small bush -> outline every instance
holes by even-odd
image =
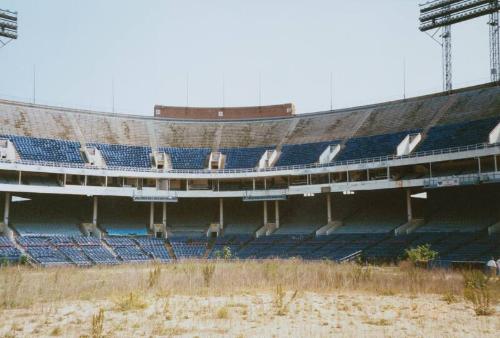
[[[104,310],[100,309],[98,313],[92,316],[92,320],[91,335],[92,338],[102,338],[103,336],[104,315]]]
[[[445,293],[447,294],[443,295],[442,300],[449,304],[457,303],[458,301],[457,297],[454,294],[450,293]]]
[[[220,308],[219,308],[216,313],[216,318],[219,319],[228,319],[229,317],[229,311],[227,307],[225,306]]]
[[[159,281],[161,273],[161,267],[158,265],[153,268],[153,269],[149,271],[148,280],[148,287],[151,288],[157,285]]]
[[[27,256],[23,254],[23,255],[20,256],[19,260],[19,264],[24,265],[26,265],[28,262],[28,258]]]
[[[143,301],[139,295],[135,293],[131,292],[126,296],[119,299],[115,301],[116,308],[119,312],[120,311],[139,310],[147,307],[147,303]]]
[[[415,264],[432,261],[433,260],[437,257],[438,253],[437,251],[432,250],[430,244],[426,244],[424,245],[420,245],[415,248],[406,249],[405,251],[407,256],[409,260]]]
[[[469,301],[473,304],[476,315],[481,316],[488,316],[493,314],[496,312],[492,306],[492,299],[489,286],[490,277],[481,272],[476,270],[471,271],[467,271],[463,273],[464,281],[464,298]]]
[[[298,295],[298,291],[297,289],[287,302],[285,299],[286,293],[283,289],[281,285],[282,284],[278,284],[276,288],[274,303],[276,310],[276,314],[279,316],[284,316],[288,313],[289,309],[289,306],[297,296]]]
[[[209,287],[213,278],[213,277],[215,270],[215,265],[213,264],[208,264],[204,266],[202,270],[205,287]]]
[[[60,327],[55,327],[50,333],[51,336],[60,336],[62,333],[62,331]]]

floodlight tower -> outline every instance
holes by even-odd
[[[497,10],[490,14],[490,19],[488,23],[490,32],[490,58],[491,82],[500,82],[500,42],[499,35],[500,37],[499,28],[499,14]],[[490,2],[492,7],[496,5],[498,8],[498,0]]]
[[[13,12],[8,10],[4,10],[0,9],[0,49],[6,45],[13,40],[17,39],[18,36],[17,31],[18,26],[17,25],[17,12]]]
[[[442,46],[443,60],[443,88],[446,92],[452,90],[452,69],[451,46],[451,25],[473,19],[482,16],[489,15],[490,19],[488,23],[490,28],[490,74],[492,83],[500,81],[499,25],[498,14],[500,8],[500,4],[499,0],[433,0],[420,5],[420,30],[427,34]],[[442,42],[434,38],[439,31],[441,31]],[[433,34],[426,33],[432,29],[437,29]]]

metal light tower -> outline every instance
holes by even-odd
[[[500,56],[499,23],[499,15],[498,10],[490,14],[489,26],[490,36],[489,43],[490,41],[490,66],[491,82],[500,82]],[[490,2],[492,7],[498,7],[498,0]]]
[[[13,40],[17,39],[18,35],[17,34],[17,12],[13,12],[6,10],[0,9],[0,48],[4,46]]]
[[[443,89],[449,92],[452,88],[452,69],[451,46],[451,26],[455,24],[483,16],[490,15],[489,25],[490,39],[490,73],[492,82],[498,82],[500,78],[499,26],[498,13],[500,9],[500,4],[499,0],[434,0],[420,5],[420,30],[424,32],[441,45],[443,56]],[[439,41],[433,37],[441,30],[441,35],[442,41]],[[426,33],[428,31],[436,29],[434,34]]]

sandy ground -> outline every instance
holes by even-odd
[[[34,337],[51,336],[72,337],[91,336],[92,318],[100,309],[104,310],[103,334],[107,337],[264,337],[499,337],[500,327],[500,306],[496,306],[496,314],[489,316],[476,316],[470,304],[460,298],[448,304],[442,296],[435,295],[406,296],[347,293],[299,293],[291,300],[293,293],[288,291],[283,299],[282,313],[278,313],[275,293],[248,294],[219,297],[176,296],[164,295],[141,299],[145,308],[122,311],[117,308],[118,300],[57,302],[34,305],[27,309],[8,309],[0,311],[0,337]]]

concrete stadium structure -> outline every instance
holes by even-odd
[[[370,260],[398,260],[408,247],[429,242],[439,253],[441,262],[483,261],[491,255],[500,256],[500,170],[500,85],[486,84],[451,92],[347,109],[282,117],[229,120],[197,120],[119,115],[0,100],[0,181],[2,222],[0,226],[0,257],[13,261],[24,255],[39,265],[70,264],[84,265],[200,257],[214,258],[227,246],[239,258],[301,257],[307,259],[332,259],[341,261],[360,256]]]

